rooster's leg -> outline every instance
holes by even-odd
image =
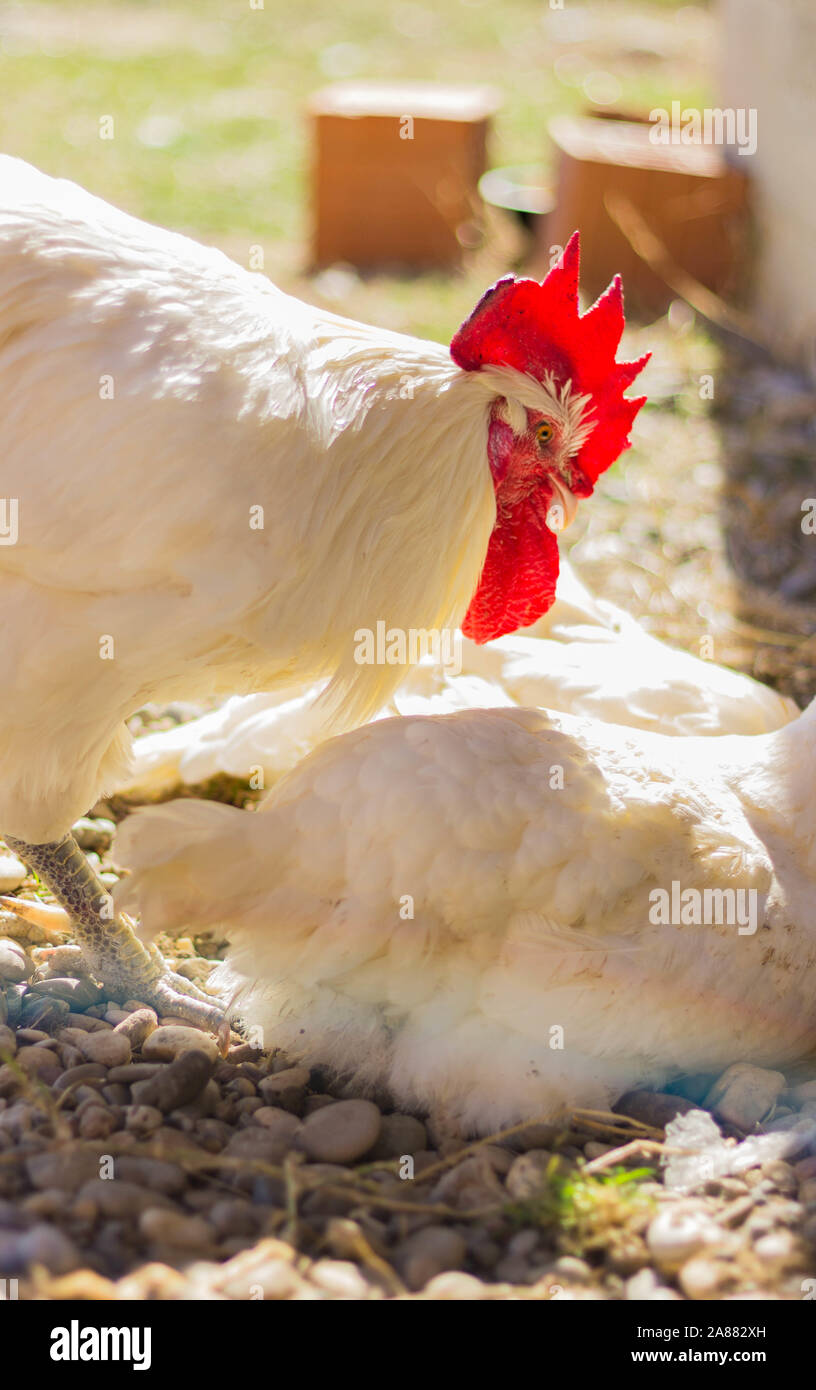
[[[144,945],[136,935],[131,920],[124,914],[115,914],[111,895],[97,877],[73,836],[68,834],[57,842],[33,845],[5,835],[4,842],[38,874],[70,916],[82,954],[92,973],[99,978],[112,998],[119,1000],[137,999],[156,1009],[159,1014],[181,1017],[200,1027],[216,1032],[223,1044],[228,1034],[223,1012],[194,984],[170,971],[157,947]]]

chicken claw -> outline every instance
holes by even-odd
[[[229,1042],[229,1027],[223,1011],[200,987],[170,970],[156,945],[141,943],[127,914],[115,912],[111,895],[96,876],[72,834],[68,834],[58,841],[35,846],[4,835],[5,844],[37,873],[64,909],[64,913],[24,900],[5,898],[2,903],[22,918],[43,925],[45,911],[64,926],[70,926],[91,972],[100,980],[113,1000],[137,999],[154,1008],[159,1015],[173,1015],[216,1035],[223,1054]]]

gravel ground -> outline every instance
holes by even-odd
[[[18,1279],[19,1296],[67,1299],[712,1299],[801,1299],[816,1263],[816,1081],[737,1064],[721,1077],[689,1077],[670,1094],[638,1092],[623,1098],[615,1113],[577,1112],[560,1126],[533,1124],[469,1145],[437,1142],[421,1119],[336,1089],[327,1078],[257,1049],[236,1034],[225,1060],[211,1038],[132,1001],[121,1007],[101,1002],[99,987],[76,971],[76,947],[43,943],[44,931],[10,918],[0,921],[0,1260],[0,1276]],[[718,1116],[719,1159],[707,1151],[692,1177],[661,1166],[690,1145],[664,1127],[684,1114],[700,1120],[699,1104]],[[188,940],[168,944],[178,969],[200,980],[212,965]],[[763,1131],[774,1148],[738,1159],[739,1139]],[[87,842],[96,823],[107,840],[110,822],[90,822],[79,828]],[[692,1137],[691,1156],[706,1150]]]

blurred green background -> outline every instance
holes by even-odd
[[[244,265],[251,245],[263,246],[266,274],[307,297],[320,298],[322,285],[303,284],[307,253],[309,148],[304,106],[311,91],[344,77],[495,83],[504,101],[495,125],[490,162],[498,165],[548,161],[546,122],[552,114],[607,102],[648,109],[674,98],[699,106],[706,99],[709,20],[706,8],[662,0],[584,4],[566,0],[562,10],[543,0],[308,0],[298,4],[266,0],[263,9],[250,8],[250,0],[106,0],[104,5],[63,0],[52,4],[0,4],[0,148],[30,160],[50,172],[68,176],[135,214],[217,244]],[[377,277],[343,285],[343,311],[425,336],[447,338],[485,284],[506,268],[507,248],[501,243],[475,256],[459,276]],[[114,116],[115,139],[99,139],[102,115]]]

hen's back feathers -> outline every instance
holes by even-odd
[[[773,1065],[804,1054],[812,1043],[816,934],[807,828],[785,835],[785,767],[791,787],[813,754],[815,707],[787,730],[757,738],[679,739],[536,710],[498,709],[381,721],[322,747],[282,781],[256,814],[179,802],[136,814],[120,831],[120,856],[135,872],[124,892],[141,907],[148,928],[221,926],[232,939],[224,983],[243,992],[239,1012],[293,1057],[352,1073],[358,1083],[388,1085],[399,1104],[429,1107],[464,1129],[486,1129],[572,1104],[607,1105],[626,1087],[661,1084],[681,1071],[717,1070],[737,1058]],[[705,924],[654,920],[653,894],[676,883],[697,892],[733,890],[737,917]],[[772,769],[777,803],[764,806],[763,770]],[[753,932],[747,905],[757,903]]]
[[[647,633],[632,617],[614,605],[591,595],[568,560],[562,558],[556,601],[547,615],[525,632],[481,646],[464,639],[450,654],[461,659],[461,672],[430,657],[408,670],[389,707],[381,713],[426,714],[451,712],[457,709],[527,705],[599,718],[607,722],[676,735],[758,734],[771,731],[798,716],[796,703],[751,678],[669,646]],[[171,730],[146,735],[136,741],[133,766],[121,790],[151,796],[183,783],[197,785],[221,773],[247,779],[261,769],[268,786],[320,743],[325,732],[315,686],[304,691],[233,698],[219,709]]]

